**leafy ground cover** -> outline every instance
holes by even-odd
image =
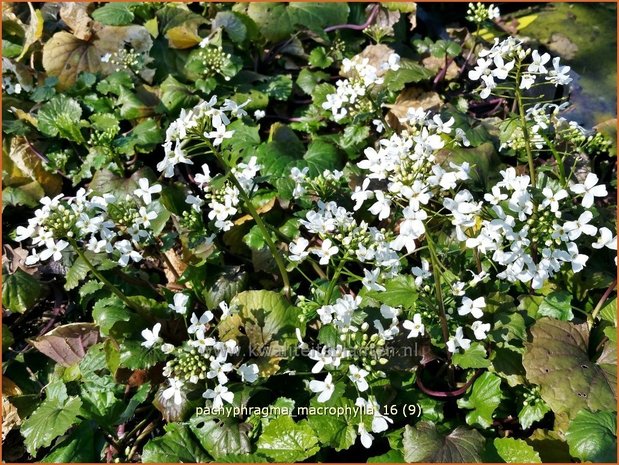
[[[569,103],[578,77],[558,52],[572,51],[568,29],[546,45],[526,36],[541,6],[514,13],[516,6],[392,3],[190,3],[3,3],[3,459],[8,462],[527,462],[616,462],[616,120],[584,128]],[[580,5],[571,14],[588,16],[595,6]]]

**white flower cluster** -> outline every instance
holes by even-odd
[[[208,102],[203,101],[190,110],[182,109],[179,118],[171,123],[166,133],[166,141],[164,145],[165,157],[157,166],[158,170],[164,173],[164,177],[170,177],[174,175],[175,166],[180,163],[193,164],[186,154],[184,147],[193,139],[206,139],[214,149],[222,144],[224,140],[230,139],[235,131],[228,129],[232,118],[241,118],[248,115],[244,108],[250,101],[238,104],[231,100],[226,99],[221,107],[216,107],[217,97],[213,96]],[[216,229],[222,231],[228,231],[234,224],[229,220],[238,212],[239,198],[240,193],[237,185],[228,179],[222,186],[215,187],[211,174],[211,168],[206,164],[202,164],[202,172],[195,175],[195,182],[203,192],[204,196],[187,195],[186,202],[198,213],[202,211],[203,206],[207,205],[209,209],[208,218],[213,221]],[[246,163],[239,163],[230,170],[244,191],[249,192],[254,188],[254,181],[260,168],[254,156]]]
[[[474,81],[481,80],[481,86],[480,97],[486,100],[497,86],[497,81],[505,81],[510,76],[519,79],[519,89],[529,89],[537,82],[542,79],[556,86],[569,84],[573,79],[569,76],[570,67],[561,65],[559,56],[552,59],[552,66],[548,66],[551,58],[548,53],[541,54],[536,50],[523,47],[522,41],[513,37],[509,37],[501,41],[496,37],[491,48],[480,52],[475,68],[469,71],[468,78]],[[531,63],[525,65],[524,60],[531,55]]]
[[[208,101],[202,101],[190,110],[182,109],[178,118],[170,124],[166,132],[166,140],[163,146],[165,153],[164,159],[157,164],[157,169],[167,177],[173,177],[175,166],[180,163],[193,164],[185,152],[184,147],[189,140],[189,136],[196,136],[200,138],[205,138],[215,147],[219,146],[225,139],[230,139],[235,132],[226,128],[230,123],[230,118],[240,118],[248,114],[243,107],[247,105],[249,101],[239,104],[227,98],[221,108],[216,107],[218,97],[214,96]]]
[[[397,254],[392,250],[386,232],[375,227],[370,227],[365,221],[357,222],[351,212],[333,202],[326,202],[318,201],[318,211],[308,211],[305,219],[300,222],[310,233],[316,234],[321,241],[319,246],[310,247],[307,239],[300,237],[290,245],[290,254],[289,259],[293,262],[301,262],[311,254],[318,256],[320,265],[328,265],[334,257],[343,260],[356,260],[363,263],[369,263],[382,269],[386,276],[392,275],[399,270],[399,262]]]
[[[575,241],[583,236],[597,236],[598,228],[590,223],[595,214],[590,210],[596,197],[605,197],[607,193],[606,186],[598,184],[598,177],[590,172],[583,183],[570,185],[571,195],[564,189],[550,184],[542,189],[541,196],[536,195],[536,189],[531,185],[529,175],[516,175],[516,170],[511,167],[501,172],[502,179],[484,197],[487,208],[483,210],[492,212],[492,217],[483,219],[479,234],[473,237],[458,237],[467,247],[476,249],[483,255],[492,253],[492,261],[504,268],[496,277],[511,282],[531,283],[532,289],[540,289],[546,281],[561,269],[564,264],[570,264],[573,271],[578,272],[583,269],[588,259],[587,255],[581,253]],[[608,228],[601,228],[599,238],[592,246],[596,248],[606,247],[616,250],[616,241]],[[584,210],[574,208],[574,195],[582,197],[581,205]],[[482,207],[481,201],[475,213],[474,221],[478,220]],[[569,212],[573,219],[563,221],[564,212]]]
[[[479,2],[477,4],[469,3],[465,19],[476,24],[480,24],[488,20],[494,21],[500,19],[500,11],[498,7],[493,4],[486,5]]]
[[[196,212],[200,212],[205,204],[209,207],[208,218],[214,221],[214,227],[221,231],[227,231],[233,226],[233,222],[229,219],[238,213],[239,197],[240,193],[238,188],[229,181],[226,181],[222,187],[214,187],[210,173],[210,167],[206,164],[202,164],[202,173],[195,175],[195,180],[204,194],[203,198],[192,195],[188,195],[186,201]],[[260,168],[255,157],[251,157],[248,163],[240,163],[231,170],[245,192],[249,192],[254,189],[255,178]]]
[[[149,349],[159,348],[163,353],[177,355],[173,360],[168,362],[163,371],[163,375],[169,378],[169,385],[162,393],[162,397],[166,400],[172,399],[175,404],[180,405],[184,400],[186,383],[194,385],[204,381],[212,380],[215,386],[204,389],[203,398],[212,400],[212,409],[220,409],[225,402],[232,403],[234,399],[234,395],[226,385],[229,381],[230,373],[236,373],[244,383],[254,383],[258,378],[259,369],[256,364],[242,364],[237,367],[229,361],[229,357],[238,354],[239,348],[236,340],[218,341],[212,334],[215,326],[210,324],[214,317],[213,312],[207,311],[199,318],[193,312],[188,329],[190,338],[185,345],[176,349],[172,344],[166,343],[160,335],[161,323],[156,323],[152,329],[142,330],[143,346]],[[175,294],[173,309],[182,314],[186,313],[187,295]],[[220,302],[223,317],[231,311],[225,302]]]
[[[147,178],[139,178],[138,183],[139,187],[130,195],[120,198],[110,194],[95,196],[83,189],[79,190],[74,197],[57,196],[52,199],[48,197],[41,199],[41,208],[37,209],[26,227],[20,225],[16,230],[16,241],[30,239],[35,247],[25,261],[30,265],[50,259],[57,261],[62,258],[62,252],[69,247],[71,240],[80,241],[86,250],[96,253],[106,253],[114,257],[122,267],[126,266],[131,262],[139,262],[143,258],[138,249],[152,239],[152,223],[158,216],[152,196],[162,191],[160,185],[150,185]]]
[[[400,67],[400,56],[395,53],[391,53],[381,65],[377,68],[369,63],[369,59],[358,56],[356,56],[351,59],[345,58],[342,63],[342,73],[351,77],[339,80],[335,83],[337,88],[335,93],[327,95],[326,100],[322,105],[323,109],[331,111],[334,121],[338,122],[350,115],[363,110],[365,106],[370,102],[362,98],[370,93],[375,86],[379,86],[383,84],[383,74],[388,70],[397,71]]]

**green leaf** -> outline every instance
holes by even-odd
[[[537,398],[537,401],[532,403],[531,401],[520,410],[518,417],[520,423],[523,429],[529,429],[533,423],[542,419],[550,410],[550,409],[543,400]]]
[[[38,129],[43,133],[51,137],[59,136],[78,143],[83,143],[86,141],[80,131],[82,110],[78,102],[71,98],[62,94],[55,96],[48,102],[41,107],[38,112]]]
[[[71,290],[78,286],[81,280],[86,278],[90,270],[85,260],[78,256],[73,263],[68,269],[65,275],[65,286],[64,286],[66,290]]]
[[[599,314],[600,318],[611,323],[615,327],[617,327],[617,298],[615,297],[607,302],[601,309]]]
[[[121,26],[131,24],[134,18],[134,14],[131,10],[132,3],[122,3],[109,3],[93,11],[92,14],[93,19],[103,24],[115,26]]]
[[[269,77],[263,82],[259,83],[256,87],[257,90],[276,100],[287,100],[291,94],[292,90],[292,78],[288,75],[284,75],[280,74],[280,75]]]
[[[142,462],[149,463],[160,463],[162,462],[175,463],[183,462],[190,463],[208,462],[212,460],[207,453],[202,449],[192,434],[189,427],[178,423],[170,423],[166,425],[166,432],[163,436],[152,439],[145,445],[142,454]]]
[[[324,170],[329,170],[331,171],[342,167],[342,160],[340,154],[335,146],[327,142],[320,140],[316,140],[310,144],[303,158],[307,165],[310,169],[308,174],[311,176],[317,176],[323,173]]]
[[[164,360],[166,357],[164,353],[157,349],[149,349],[142,346],[140,341],[126,341],[121,345],[120,358],[120,365],[130,369],[144,369],[149,368],[158,362]]]
[[[571,304],[572,297],[571,293],[563,290],[552,292],[546,296],[545,296],[538,309],[538,315],[545,316],[564,321],[569,321],[573,319],[572,307]]]
[[[247,37],[247,28],[243,21],[238,13],[229,11],[219,11],[214,18],[212,25],[213,29],[222,28],[226,31],[230,40],[236,43],[242,43]]]
[[[31,275],[19,268],[15,272],[11,274],[3,272],[2,281],[2,303],[3,307],[13,312],[23,313],[32,308],[42,295],[43,288],[40,282]]]
[[[315,454],[319,451],[318,439],[310,426],[305,422],[295,423],[290,416],[282,416],[269,423],[258,440],[257,447],[258,452],[278,462],[299,462],[307,459]]]
[[[502,396],[500,388],[501,380],[497,375],[489,372],[485,372],[475,381],[469,394],[465,399],[458,399],[457,403],[460,408],[471,409],[473,410],[466,415],[466,422],[470,425],[478,425],[484,428],[489,428],[492,424],[492,415],[499,404]]]
[[[461,463],[480,462],[485,439],[480,433],[475,430],[460,426],[455,429],[447,435],[440,434],[433,423],[422,421],[413,426],[407,425],[404,430],[403,437],[403,454],[405,462],[454,462]]]
[[[242,349],[250,356],[256,357],[253,361],[259,366],[260,375],[266,377],[278,371],[280,361],[285,359],[287,343],[296,339],[295,329],[298,325],[298,313],[280,294],[272,291],[261,290],[259,291],[244,291],[234,297],[230,302],[230,306],[238,309],[238,313],[232,315],[221,321],[218,326],[219,334],[222,341],[233,339],[238,341]]]
[[[216,461],[225,456],[231,454],[241,454],[250,453],[252,448],[248,437],[242,425],[235,418],[224,418],[220,420],[206,419],[197,416],[190,419],[190,428],[199,440],[202,446]]]
[[[220,273],[211,273],[207,276],[202,294],[208,307],[212,309],[217,308],[220,302],[228,302],[236,295],[247,288],[248,280],[248,274],[238,266],[225,267]]]
[[[404,463],[404,458],[401,451],[397,450],[390,450],[390,451],[378,456],[372,457],[367,460],[367,463]]]
[[[487,357],[486,350],[482,344],[478,342],[473,342],[469,348],[463,352],[459,353],[453,353],[452,360],[455,365],[465,369],[476,368],[488,368],[491,364]]]
[[[370,291],[365,294],[383,304],[395,307],[402,307],[406,309],[410,309],[414,307],[417,299],[417,289],[413,277],[409,275],[400,275],[391,279],[390,279],[383,283],[383,284],[386,289],[385,291]]]
[[[54,447],[53,451],[44,457],[41,461],[43,463],[95,463],[101,461],[101,455],[104,447],[107,443],[104,436],[98,429],[96,423],[89,421],[84,421],[75,428],[67,438]]]
[[[616,385],[616,349],[613,344],[606,344],[596,361],[592,360],[589,355],[589,330],[587,324],[578,325],[552,319],[542,318],[531,327],[531,342],[525,343],[526,350],[523,357],[523,364],[530,382],[540,385],[542,398],[555,413],[567,413],[570,418],[583,408],[588,408],[593,411],[607,409],[609,405],[615,405]]]
[[[323,2],[319,3],[305,2],[294,2],[289,4],[288,8],[292,23],[305,27],[314,31],[320,30],[327,26],[345,23],[348,17],[349,11],[349,6],[345,3],[329,3]]]
[[[103,336],[109,336],[117,323],[130,321],[132,313],[120,299],[114,296],[98,300],[93,307],[92,312],[93,321],[98,325]]]
[[[2,324],[2,351],[6,353],[6,352],[14,342],[14,337],[11,331],[7,325],[6,324]]]
[[[334,416],[324,415],[312,415],[308,416],[307,420],[309,424],[314,430],[319,439],[321,444],[329,447],[333,447],[337,451],[348,449],[354,444],[357,438],[357,426],[361,418],[348,414]],[[349,408],[354,410],[354,402],[344,397],[340,397],[328,406],[343,407],[342,411],[347,412]],[[312,407],[318,407],[321,405],[316,400],[312,400]]]
[[[528,444],[524,440],[511,438],[496,438],[494,441],[494,445],[500,457],[507,463],[542,463],[539,454]]]
[[[76,397],[70,397],[62,400],[58,399],[46,399],[21,426],[21,431],[28,453],[34,456],[39,448],[49,446],[55,438],[65,433],[75,422],[79,413],[82,403],[80,399]]]
[[[306,68],[303,68],[299,73],[297,78],[296,83],[301,89],[305,94],[312,95],[312,93],[317,84],[325,80],[330,76],[326,73],[319,71],[313,72]]]
[[[176,79],[170,74],[161,84],[160,88],[161,94],[160,98],[162,103],[166,109],[168,113],[176,114],[178,112],[183,108],[188,108],[194,106],[199,99],[195,94],[191,86],[182,83]]]
[[[397,92],[403,89],[408,83],[415,83],[432,78],[433,77],[433,73],[420,64],[413,61],[403,59],[401,62],[401,68],[397,71],[390,70],[385,73],[384,80],[384,84],[389,91]]]
[[[592,412],[583,408],[574,418],[571,422],[566,435],[566,439],[569,446],[569,450],[571,455],[585,462],[603,462],[616,463],[617,459],[617,420],[615,412],[604,411]]]
[[[327,52],[324,47],[316,47],[310,52],[309,59],[309,64],[314,67],[323,68],[327,68],[333,63],[333,59],[329,56],[328,56]]]

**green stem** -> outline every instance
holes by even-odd
[[[250,199],[238,180],[234,175],[231,170],[228,170],[231,182],[236,186],[239,191],[239,194],[243,200],[248,211],[261,231],[268,246],[272,254],[277,266],[284,285],[283,291],[286,296],[290,296],[291,288],[288,274],[286,270],[286,266],[283,257],[273,241],[269,231]]]
[[[345,262],[345,257],[339,264],[335,271],[333,276],[330,281],[329,286],[326,293],[324,305],[328,305],[340,275]]]
[[[521,126],[525,143],[525,149],[527,156],[529,169],[529,173],[531,180],[531,184],[534,188],[536,185],[536,176],[533,155],[530,142],[530,136],[528,126],[526,120],[526,113],[522,101],[522,97],[520,88],[521,76],[521,65],[519,62],[516,77],[516,84],[514,90],[516,100],[520,119]]]
[[[562,156],[557,150],[556,148],[549,139],[549,138],[542,134],[542,137],[546,143],[554,157],[558,166],[560,179],[563,187],[567,187],[567,179],[565,173],[565,169]]]
[[[442,335],[444,343],[447,344],[449,337],[449,333],[447,320],[441,286],[441,275],[439,261],[435,249],[434,244],[430,236],[426,233],[426,238],[432,264],[434,281],[435,281],[435,290],[439,311],[439,316],[441,324]],[[451,360],[451,353],[447,351],[447,357],[450,362]]]
[[[68,238],[69,241],[73,249],[78,255],[86,264],[95,277],[105,285],[122,301],[130,308],[135,310],[139,310],[133,302],[121,291],[98,271],[86,256],[80,248],[77,243],[74,239]]]

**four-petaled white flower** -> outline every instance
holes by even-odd
[[[178,405],[182,404],[184,398],[182,389],[184,385],[184,381],[174,378],[169,378],[169,387],[164,390],[161,395],[166,400],[173,399],[174,404]]]
[[[162,187],[159,183],[151,186],[149,180],[146,178],[140,178],[138,181],[139,188],[134,191],[134,195],[143,199],[144,203],[148,206],[152,201],[152,194],[158,193],[162,191]]]
[[[218,385],[213,389],[207,389],[203,394],[204,399],[213,399],[212,407],[216,410],[221,409],[223,406],[224,401],[231,404],[234,399],[234,393],[229,391],[227,387],[223,385]]]
[[[241,376],[243,382],[252,383],[258,379],[259,369],[256,364],[243,364],[239,367],[238,372]]]
[[[486,338],[486,333],[490,330],[491,326],[489,323],[482,323],[481,321],[477,320],[471,325],[471,329],[473,330],[475,338],[478,340],[482,340]]]
[[[365,378],[368,376],[369,372],[363,369],[361,369],[354,365],[349,365],[349,377],[353,382],[356,386],[359,391],[362,392],[366,391],[369,387],[368,383]]]
[[[144,340],[141,344],[143,346],[150,349],[159,344],[163,342],[163,340],[159,335],[161,328],[161,323],[156,323],[152,329],[152,330],[148,329],[144,329],[141,333]]]
[[[575,184],[570,187],[571,191],[576,194],[583,194],[582,206],[589,209],[593,204],[595,197],[604,197],[608,195],[606,186],[602,184],[598,184],[599,177],[593,173],[589,173],[582,184]]]
[[[185,294],[181,293],[176,293],[173,298],[173,304],[169,304],[169,308],[175,312],[184,315],[187,311],[187,304],[189,300],[189,296]]]
[[[467,350],[470,346],[471,340],[464,337],[463,331],[463,327],[458,327],[454,336],[451,336],[449,340],[447,341],[446,345],[449,352],[454,353],[460,348]]]
[[[319,393],[318,402],[324,403],[330,399],[335,389],[335,386],[332,381],[332,376],[330,372],[323,381],[314,380],[310,381],[309,386],[310,390],[315,393]]]
[[[458,315],[464,316],[470,313],[474,318],[478,319],[483,316],[483,309],[486,305],[484,297],[480,297],[474,300],[473,300],[465,296],[462,299],[461,305],[458,309]]]
[[[415,338],[420,335],[424,335],[425,331],[425,327],[422,321],[420,314],[414,314],[412,321],[406,319],[401,325],[406,329],[410,331],[407,338]]]

